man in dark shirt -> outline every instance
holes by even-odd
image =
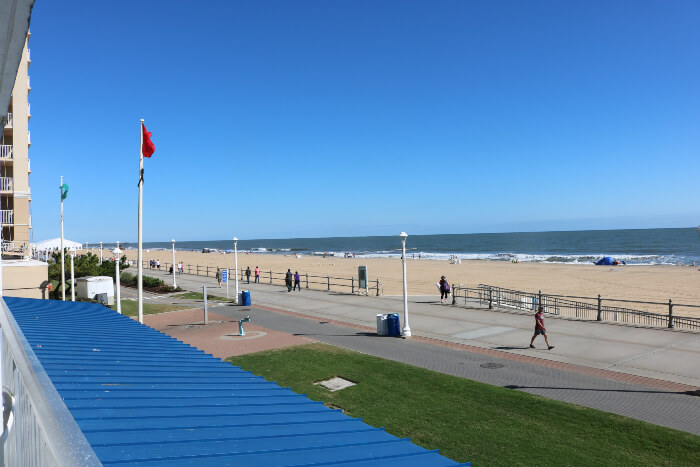
[[[535,330],[530,343],[530,348],[535,348],[534,343],[535,338],[539,335],[543,335],[549,350],[553,349],[555,347],[550,344],[544,323],[543,316],[543,308],[540,306],[535,316],[536,321]]]
[[[292,285],[293,275],[290,270],[289,268],[285,276],[285,283],[288,289],[288,292],[291,292],[293,284]]]

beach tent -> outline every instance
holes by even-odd
[[[32,249],[36,251],[49,251],[60,250],[61,242],[60,238],[53,239],[47,240],[40,242],[31,244]],[[79,243],[65,239],[64,238],[63,244],[64,248],[69,249],[73,248],[78,249],[82,249],[82,245]]]
[[[613,259],[612,257],[607,256],[605,257],[604,257],[596,263],[594,264],[599,265],[612,265],[614,264]]]

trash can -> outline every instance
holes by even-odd
[[[387,336],[388,332],[387,319],[386,320],[387,315],[383,314],[378,314],[376,315],[377,323],[377,335],[380,336]]]
[[[238,303],[242,306],[251,306],[251,299],[250,292],[249,290],[245,290],[241,292],[241,299]]]
[[[386,320],[388,331],[388,336],[393,337],[400,337],[401,335],[399,315],[398,313],[394,313],[386,315]]]

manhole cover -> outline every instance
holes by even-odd
[[[487,362],[489,363],[484,363],[480,365],[480,367],[488,369],[498,369],[503,367],[504,365],[499,363]]]

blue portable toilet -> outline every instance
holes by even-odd
[[[401,335],[399,313],[390,313],[392,314],[387,314],[387,318],[388,336],[393,337],[400,337]]]
[[[240,305],[243,306],[251,306],[251,300],[250,291],[248,290],[244,290],[241,294],[241,298]]]

